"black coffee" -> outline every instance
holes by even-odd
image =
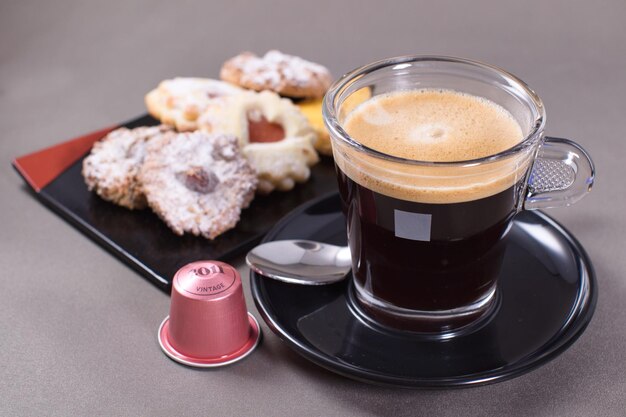
[[[441,162],[469,161],[497,154],[519,143],[523,137],[520,125],[504,108],[486,99],[449,90],[416,90],[390,93],[371,98],[348,114],[343,125],[348,134],[359,143],[383,154],[405,159],[401,161],[377,157],[340,141],[334,141],[333,146],[340,191],[346,216],[357,294],[361,305],[378,321],[402,328],[435,331],[458,327],[472,321],[485,312],[493,296],[504,250],[504,238],[517,208],[517,203],[529,162],[527,154],[516,155],[496,161],[447,164]]]

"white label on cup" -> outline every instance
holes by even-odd
[[[418,241],[430,241],[431,225],[431,214],[427,214],[408,212],[395,209],[394,212],[394,224],[395,236],[406,239]]]

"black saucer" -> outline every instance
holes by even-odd
[[[496,382],[516,377],[549,361],[569,347],[582,333],[591,319],[597,301],[597,285],[591,264],[581,245],[561,226],[542,212],[522,212],[517,216],[509,235],[509,242],[499,283],[500,305],[488,323],[472,333],[445,340],[435,340],[414,334],[390,331],[369,324],[356,313],[351,300],[349,279],[337,284],[315,287],[286,284],[251,273],[251,288],[258,309],[272,330],[302,356],[330,370],[351,378],[380,384],[408,387],[450,387],[471,386]],[[303,205],[281,221],[267,235],[263,241],[300,238],[346,245],[346,232],[338,195],[334,194]]]

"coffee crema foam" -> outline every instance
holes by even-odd
[[[394,92],[380,95],[365,101],[348,114],[342,124],[346,132],[356,141],[370,148],[389,155],[418,161],[439,162],[465,161],[497,154],[520,143],[524,137],[520,125],[507,110],[495,103],[484,98],[450,90],[426,89]],[[403,164],[373,157],[361,152],[339,140],[333,140],[335,160],[340,169],[356,182],[379,193],[405,200],[428,203],[448,203],[469,201],[490,196],[509,188],[524,178],[532,157],[530,150],[494,162],[477,165],[455,166],[434,166]]]

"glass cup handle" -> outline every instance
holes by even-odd
[[[574,142],[566,139],[546,137],[544,142],[539,149],[529,176],[527,184],[527,192],[523,206],[524,210],[540,209],[561,206],[568,206],[582,199],[591,189],[594,183],[595,171],[593,163],[589,155],[584,149]]]

